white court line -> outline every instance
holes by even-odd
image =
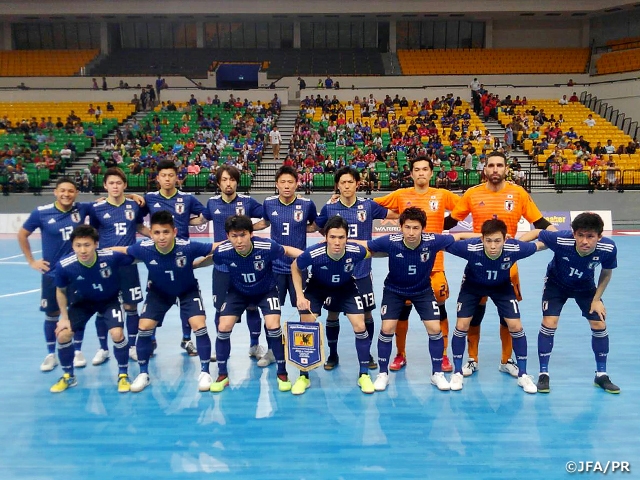
[[[24,254],[20,254],[11,256],[8,257],[0,258],[0,261],[8,260],[24,256]],[[42,252],[40,251],[42,250],[37,250],[32,252],[34,254]]]
[[[21,291],[23,292],[12,293],[8,294],[0,295],[0,298],[5,298],[10,297],[17,296],[34,293],[40,291],[40,289],[33,289],[35,290]]]
[[[28,262],[0,262],[0,265],[28,265]]]

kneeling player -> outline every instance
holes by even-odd
[[[113,350],[119,366],[118,391],[123,393],[131,390],[128,378],[128,363],[129,357],[128,344],[123,332],[124,319],[119,295],[120,287],[118,269],[134,262],[131,257],[107,250],[97,250],[99,235],[94,227],[87,225],[80,225],[71,232],[70,239],[74,253],[60,260],[55,267],[56,299],[60,308],[60,319],[55,330],[58,344],[58,357],[65,374],[49,390],[55,394],[77,385],[73,364],[74,356],[73,338],[74,332],[84,331],[86,325],[93,315],[97,314],[108,328],[114,343]]]
[[[518,366],[518,384],[528,393],[536,393],[537,389],[530,376],[526,375],[527,351],[526,336],[521,323],[518,303],[510,279],[510,269],[517,260],[533,255],[542,245],[510,239],[506,240],[507,228],[503,220],[493,219],[484,222],[481,229],[482,238],[457,242],[448,247],[447,251],[468,261],[464,273],[458,300],[458,318],[452,341],[452,350],[454,361],[454,372],[450,381],[451,390],[461,390],[463,386],[462,359],[464,354],[466,337],[475,310],[484,296],[491,298],[507,324],[511,336]]]
[[[611,239],[602,237],[603,222],[599,215],[592,213],[581,213],[571,223],[572,231],[561,231],[557,232],[541,231],[538,238],[543,244],[554,252],[554,257],[548,265],[542,300],[543,317],[538,339],[538,351],[540,366],[540,374],[537,385],[539,392],[546,393],[550,392],[549,383],[548,364],[553,346],[554,336],[563,306],[569,298],[574,298],[583,315],[590,323],[592,334],[592,348],[595,356],[597,372],[593,383],[609,393],[619,394],[620,388],[612,383],[606,372],[606,363],[609,350],[609,340],[606,325],[606,310],[601,299],[612,276],[612,270],[617,267],[617,250],[615,244]],[[596,287],[595,281],[595,271],[599,264],[602,268]]]
[[[303,251],[296,248],[282,246],[268,238],[253,238],[253,225],[249,217],[236,215],[226,219],[225,225],[228,241],[221,244],[213,250],[213,263],[226,266],[229,272],[230,283],[225,300],[220,309],[220,318],[216,343],[218,374],[216,381],[211,384],[210,391],[221,392],[229,383],[227,363],[230,352],[230,338],[233,327],[244,311],[250,306],[259,307],[264,317],[268,343],[277,364],[277,378],[279,391],[288,391],[292,389],[286,370],[280,322],[280,305],[276,279],[273,270],[273,263],[275,259],[284,255],[295,258]]]
[[[368,372],[370,339],[365,326],[364,305],[353,276],[354,266],[369,256],[367,249],[354,243],[347,243],[349,225],[344,218],[336,215],[330,218],[324,227],[326,234],[326,242],[308,248],[292,263],[292,275],[297,297],[297,306],[303,322],[313,322],[321,313],[322,307],[334,314],[345,313],[352,325],[356,338],[355,342],[359,366],[358,384],[364,393],[373,394],[375,390]],[[292,388],[292,394],[303,394],[310,385],[309,374],[303,371]],[[302,271],[310,267],[310,277],[303,289]]]

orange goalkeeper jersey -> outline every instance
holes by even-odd
[[[519,221],[522,216],[530,223],[539,220],[543,215],[535,204],[526,190],[520,186],[507,182],[504,188],[498,192],[494,192],[488,189],[486,184],[481,184],[468,189],[464,194],[450,215],[457,220],[464,220],[468,214],[472,215],[474,232],[479,233],[483,223],[487,220],[495,218],[502,220],[506,223],[508,234],[515,238]]]
[[[397,190],[385,196],[374,198],[375,202],[390,210],[400,213],[410,207],[418,207],[424,210],[427,216],[427,222],[425,231],[438,234],[442,233],[444,224],[445,212],[454,210],[460,198],[449,190],[430,187],[425,193],[419,193],[412,187]],[[444,271],[444,253],[441,251],[437,254],[433,269],[434,272]]]

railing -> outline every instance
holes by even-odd
[[[600,100],[595,96],[584,91],[580,95],[580,103],[581,103],[619,128],[626,134],[635,139],[640,132],[638,126],[638,122],[629,117],[626,117],[625,113],[621,112],[617,109],[607,103]]]

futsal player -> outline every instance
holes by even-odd
[[[441,233],[444,227],[445,213],[454,209],[460,198],[449,190],[431,187],[430,183],[433,173],[433,161],[424,155],[410,160],[411,174],[414,183],[413,187],[398,189],[387,195],[372,199],[378,204],[400,214],[409,207],[418,207],[426,212],[426,222],[425,232],[436,233]],[[436,255],[430,278],[432,288],[438,303],[440,323],[443,339],[442,372],[452,372],[452,366],[447,355],[449,325],[447,312],[445,303],[449,296],[449,288],[444,269],[444,253],[440,250]],[[408,327],[408,320],[411,310],[411,304],[407,304],[398,316],[398,321],[395,334],[397,354],[389,365],[389,369],[393,371],[401,370],[406,364],[406,342]]]
[[[293,258],[297,257],[303,250],[281,245],[270,239],[253,237],[253,224],[249,216],[237,215],[226,218],[225,225],[228,239],[213,250],[213,264],[228,266],[229,287],[220,309],[220,317],[216,342],[218,376],[211,386],[211,392],[221,392],[229,383],[227,364],[231,346],[230,339],[233,327],[242,314],[250,305],[260,309],[264,317],[268,344],[277,364],[277,382],[280,391],[291,391],[291,386],[286,369],[280,321],[280,304],[276,277],[274,273],[274,261],[284,255]]]
[[[371,240],[373,229],[373,223],[375,219],[393,219],[398,218],[398,214],[385,208],[370,200],[356,196],[357,188],[360,181],[360,175],[358,171],[349,167],[343,167],[336,172],[334,180],[336,188],[340,195],[337,201],[330,201],[324,205],[315,222],[320,229],[326,229],[326,223],[331,216],[339,215],[347,221],[349,238],[360,240]],[[374,334],[374,325],[372,313],[376,306],[372,283],[371,260],[367,259],[355,266],[353,274],[364,306],[365,325],[370,343]],[[337,348],[340,329],[339,313],[329,310],[326,325],[326,333],[329,350],[329,356],[324,366],[325,370],[332,370],[340,363]],[[369,369],[376,369],[377,365],[370,354]]]
[[[77,385],[73,363],[74,357],[73,340],[74,332],[82,331],[93,315],[96,314],[112,336],[114,356],[118,363],[118,392],[123,393],[130,391],[130,385],[128,375],[128,362],[129,358],[128,345],[123,329],[124,323],[122,307],[119,294],[121,282],[119,269],[132,264],[133,259],[126,255],[108,250],[98,250],[99,235],[95,228],[89,225],[76,226],[69,237],[74,253],[63,258],[56,264],[55,271],[56,299],[60,309],[60,318],[55,329],[58,345],[58,355],[64,374],[49,390],[53,393],[58,393]]]
[[[297,198],[296,191],[298,180],[298,174],[295,168],[287,166],[283,166],[276,172],[275,183],[278,195],[265,198],[263,203],[264,217],[267,226],[271,225],[270,238],[281,245],[294,247],[303,250],[307,248],[307,231],[316,231],[312,225],[317,217],[317,209],[313,201],[307,198]],[[277,280],[280,305],[284,305],[288,293],[292,307],[296,307],[297,301],[291,275],[291,264],[293,260],[285,256],[274,259],[273,266]],[[258,361],[258,366],[266,366],[275,361],[272,351],[268,351],[266,355]]]
[[[324,222],[325,242],[307,248],[292,264],[291,270],[296,294],[298,308],[302,322],[312,322],[320,316],[323,307],[337,318],[339,313],[345,313],[352,325],[355,335],[355,343],[359,366],[358,384],[363,393],[371,394],[375,391],[373,383],[368,373],[370,366],[370,343],[369,334],[365,326],[364,307],[363,299],[353,275],[358,264],[369,257],[367,250],[359,244],[347,242],[350,226],[345,218],[335,215]],[[290,391],[295,395],[303,394],[310,385],[308,372],[302,372]],[[309,280],[303,286],[303,271],[309,269]]]
[[[540,373],[537,384],[538,392],[549,393],[550,387],[548,368],[556,331],[563,306],[569,298],[574,298],[583,315],[589,322],[592,334],[592,347],[596,362],[596,373],[594,384],[607,392],[616,394],[620,392],[620,388],[611,382],[606,369],[607,358],[609,351],[609,339],[606,323],[607,314],[602,298],[612,276],[613,269],[617,267],[617,247],[611,239],[602,236],[604,225],[600,216],[595,213],[580,213],[571,223],[572,231],[549,232],[545,231],[539,232],[538,240],[555,253],[547,268],[542,300],[543,319],[538,338],[538,352],[540,367]],[[595,279],[595,270],[601,265],[601,271],[596,286]]]
[[[452,351],[454,362],[454,371],[450,380],[450,388],[455,391],[463,389],[462,359],[464,354],[466,337],[476,308],[485,296],[491,298],[508,327],[509,333],[513,338],[513,346],[516,356],[518,371],[518,384],[527,393],[536,393],[537,389],[530,376],[526,374],[527,352],[527,340],[520,318],[520,312],[516,294],[511,283],[510,268],[519,260],[533,255],[538,249],[543,248],[542,244],[524,242],[513,239],[506,239],[507,229],[505,222],[499,219],[492,219],[484,222],[481,227],[481,238],[456,242],[446,248],[448,252],[467,260],[457,303],[457,321],[452,340]]]
[[[40,367],[44,372],[53,370],[58,364],[55,353],[56,337],[55,332],[60,313],[56,298],[55,276],[54,267],[59,260],[72,252],[70,237],[75,227],[83,223],[89,212],[89,203],[75,203],[79,191],[73,180],[68,177],[62,177],[57,180],[54,195],[56,199],[53,203],[45,205],[33,210],[19,231],[17,237],[19,245],[30,267],[42,274],[40,310],[45,313],[44,332],[48,353]],[[74,366],[78,368],[86,366],[86,360],[81,351],[81,345],[84,331],[77,331],[74,336]],[[30,244],[29,237],[37,229],[41,230],[42,258],[37,260],[33,256]]]
[[[109,168],[104,175],[103,185],[107,193],[107,198],[91,205],[89,216],[91,225],[95,227],[99,234],[99,245],[101,249],[116,246],[128,246],[136,243],[136,232],[149,237],[149,230],[143,223],[144,209],[140,207],[136,201],[125,197],[125,191],[127,187],[127,177],[119,168]],[[137,306],[142,300],[142,292],[137,265],[132,264],[118,269],[122,299],[126,317],[126,327],[128,336],[129,356],[132,360],[137,361],[136,348],[135,349],[139,318]],[[99,365],[105,362],[109,357],[109,353],[107,341],[107,328],[102,316],[96,316],[96,328],[100,346],[92,361],[92,365]]]
[[[195,334],[198,354],[200,358],[201,370],[198,380],[199,391],[209,391],[212,381],[209,371],[211,344],[206,325],[206,316],[198,284],[193,272],[193,261],[198,258],[207,256],[212,252],[213,246],[207,243],[194,242],[178,238],[173,215],[167,211],[160,211],[152,214],[150,229],[151,239],[125,247],[112,247],[113,250],[128,254],[145,263],[148,271],[148,286],[139,324],[137,350],[140,373],[131,385],[131,392],[140,392],[150,384],[150,378],[148,372],[149,360],[152,353],[152,336],[155,328],[161,326],[168,310],[177,302],[180,309],[180,317],[187,319]]]
[[[508,236],[516,238],[518,221],[523,217],[533,224],[536,229],[558,230],[547,221],[524,188],[506,181],[506,156],[501,152],[495,151],[488,154],[484,171],[487,182],[468,189],[444,223],[444,228],[448,230],[471,214],[473,222],[473,231],[479,233],[485,221],[491,219],[500,219],[506,223]],[[486,299],[484,299],[474,314],[468,332],[469,358],[463,369],[464,376],[472,375],[479,367],[478,347],[480,336],[480,324],[486,310]],[[512,340],[506,321],[500,319],[500,335],[502,346],[501,361],[499,371],[518,377],[517,363],[511,358],[513,351]],[[517,265],[513,265],[511,272],[511,280],[517,300],[522,300]]]

